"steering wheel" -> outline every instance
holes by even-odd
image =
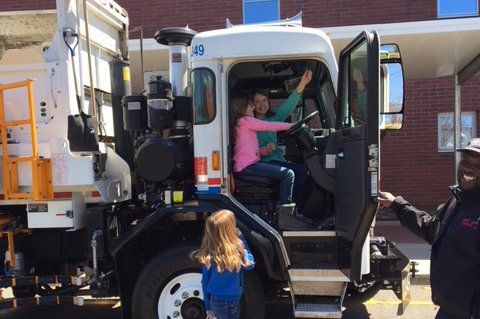
[[[302,128],[303,124],[307,123],[313,119],[319,112],[320,111],[314,111],[306,117],[301,120],[297,122],[288,129],[284,134],[287,135],[292,135],[296,133]]]

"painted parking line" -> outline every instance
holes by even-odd
[[[365,305],[398,305],[402,302],[401,301],[397,300],[391,300],[384,301],[372,299],[369,300],[363,303]],[[409,305],[422,306],[432,306],[434,305],[432,301],[410,301]]]

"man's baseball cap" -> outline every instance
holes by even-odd
[[[474,152],[480,155],[480,138],[474,138],[472,139],[471,139],[466,148],[459,149],[456,151],[463,152]]]

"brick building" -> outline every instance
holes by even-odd
[[[382,150],[382,188],[396,194],[401,194],[417,205],[430,211],[449,196],[448,186],[454,184],[454,152],[439,151],[438,138],[440,134],[449,134],[439,131],[439,115],[453,112],[455,101],[455,83],[453,77],[408,80],[406,84],[404,125],[401,131],[389,131],[383,141]],[[286,1],[272,1],[278,3],[280,19],[291,17],[303,10],[303,26],[318,28],[342,27],[346,26],[439,20],[442,15],[457,18],[463,15],[479,16],[478,3],[468,12],[448,12],[442,11],[442,1],[425,0],[413,1],[360,1],[344,0],[328,1],[298,0]],[[131,26],[144,25],[146,38],[151,37],[158,29],[169,26],[184,26],[188,24],[191,28],[200,31],[225,27],[225,19],[229,18],[233,24],[242,24],[247,4],[255,1],[160,1],[155,4],[145,2],[129,0],[118,0],[129,11]],[[474,112],[475,123],[480,123],[480,77],[473,77],[462,87],[461,98],[462,112]],[[475,136],[479,136],[478,124],[474,126]],[[457,8],[461,10],[460,1],[455,1]],[[472,19],[470,16],[462,19]]]
[[[154,55],[157,44],[151,39],[156,31],[164,27],[189,25],[193,30],[202,31],[225,27],[226,17],[234,24],[262,20],[262,13],[265,19],[278,18],[282,19],[294,16],[298,11],[303,11],[303,25],[308,27],[332,29],[338,31],[347,26],[357,26],[360,31],[363,26],[371,24],[384,25],[406,22],[411,24],[400,24],[406,28],[414,28],[419,21],[432,23],[446,21],[445,19],[470,20],[480,25],[478,0],[436,0],[399,1],[387,0],[337,0],[333,1],[315,0],[279,0],[275,1],[257,0],[234,0],[176,1],[116,0],[128,11],[131,27],[143,26],[147,49]],[[430,210],[449,196],[447,186],[454,184],[454,152],[448,150],[453,130],[452,121],[455,102],[455,82],[453,76],[443,76],[438,77],[420,78],[406,80],[404,125],[402,130],[388,132],[383,140],[382,149],[383,162],[382,173],[382,188],[396,194],[401,194],[418,206]],[[463,131],[466,137],[479,135],[480,109],[480,78],[477,74],[461,86],[461,98]],[[55,9],[55,0],[31,0],[19,1],[7,0],[0,2],[0,11],[48,9]],[[157,64],[155,68],[146,64],[146,71],[167,71],[168,58],[164,52],[158,54],[156,60],[163,60],[162,64]],[[138,61],[138,42],[132,41],[132,65]],[[451,46],[458,45],[457,50],[462,50],[459,43],[452,40]],[[138,33],[133,33],[130,38],[138,38]],[[475,54],[480,53],[480,47]]]

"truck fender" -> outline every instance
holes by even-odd
[[[230,196],[220,194],[218,195],[205,195],[199,196],[200,200],[204,201],[220,209],[227,209],[232,211],[236,217],[237,225],[240,229],[249,243],[251,243],[250,247],[261,255],[264,262],[268,277],[273,280],[284,281],[288,280],[288,274],[287,269],[289,265],[288,257],[283,240],[276,230],[269,225],[258,216],[252,213],[239,202]]]
[[[139,258],[140,250],[145,260],[145,243],[143,239],[147,233],[165,225],[166,230],[170,219],[176,215],[184,213],[196,213],[201,216],[205,213],[209,214],[222,209],[230,209],[238,216],[238,209],[218,200],[213,201],[209,200],[205,201],[199,200],[198,205],[190,206],[163,207],[150,214],[135,227],[117,240],[110,249],[114,262],[124,318],[130,318],[131,314],[132,300],[135,285],[143,269],[150,260],[161,251],[187,240],[192,240],[196,236],[199,244],[203,228],[203,220],[200,216],[202,226],[198,228],[198,232],[189,239],[182,238],[182,234],[165,232],[160,235],[166,241],[160,240],[155,243],[156,252],[148,256],[146,261]],[[264,266],[268,277],[272,279],[282,281],[286,280],[286,273],[281,265],[276,249],[269,238],[257,227],[252,227],[249,222],[242,218],[237,217],[237,225],[244,235],[257,260],[257,267],[261,268],[260,263]]]

